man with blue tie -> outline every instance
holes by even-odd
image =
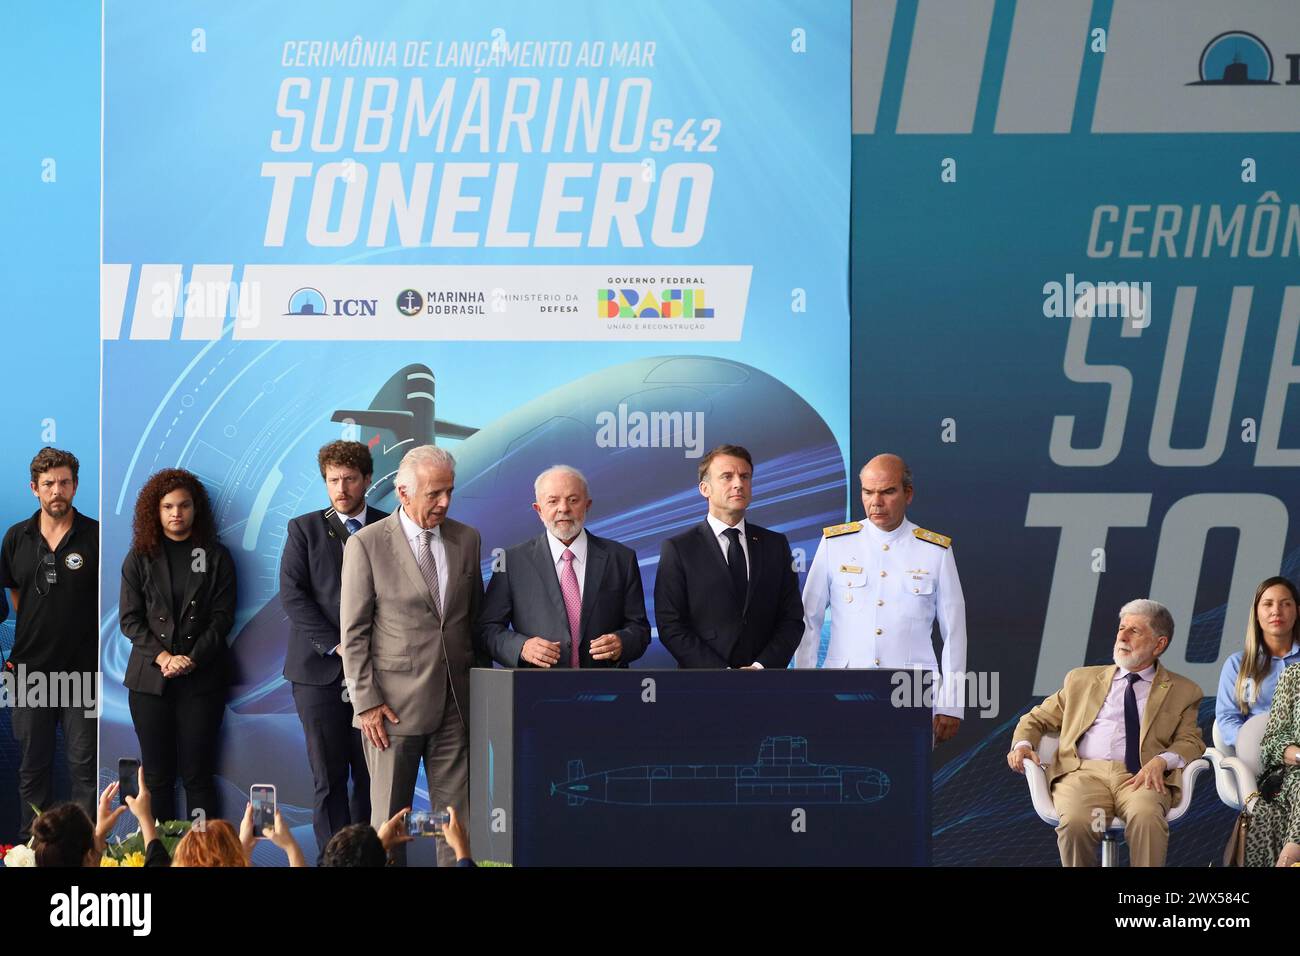
[[[366,505],[365,496],[372,480],[373,462],[369,448],[358,441],[334,441],[319,449],[318,464],[332,507],[298,516],[289,522],[280,573],[280,598],[291,626],[283,674],[291,682],[294,700],[304,730],[314,785],[314,830],[319,856],[334,833],[351,824],[370,822],[369,780],[360,731],[352,726],[353,709],[344,692],[342,660],[338,652],[340,641],[340,592],[344,546],[352,534],[389,513]],[[349,776],[353,784],[349,798]]]
[[[1014,744],[1007,758],[1011,769],[1023,774],[1025,760],[1040,763],[1036,750],[1044,734],[1059,733],[1059,748],[1047,775],[1058,817],[1058,846],[1063,866],[1095,866],[1102,828],[1096,826],[1099,810],[1107,823],[1115,814],[1123,818],[1132,866],[1164,866],[1168,842],[1167,812],[1178,798],[1183,768],[1203,754],[1205,749],[1197,721],[1203,691],[1195,682],[1166,670],[1158,659],[1171,642],[1175,624],[1167,608],[1151,599],[1130,600],[1120,611],[1120,623],[1113,650],[1114,665],[1079,667],[1066,675],[1063,688],[1021,718],[1013,735]]]

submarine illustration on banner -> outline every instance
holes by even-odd
[[[581,760],[568,761],[568,780],[551,784],[550,796],[564,795],[570,807],[590,802],[643,806],[775,804],[796,800],[807,803],[868,804],[882,800],[890,790],[890,778],[882,771],[871,767],[809,763],[807,738],[796,736],[768,736],[762,741],[756,763],[739,765],[701,764],[647,764],[587,773]]]
[[[696,476],[699,455],[721,441],[742,441],[756,461],[763,490],[748,512],[756,523],[783,531],[795,547],[814,548],[824,526],[843,520],[846,469],[838,442],[825,421],[804,397],[770,374],[735,360],[699,355],[657,355],[635,359],[590,372],[520,402],[502,413],[438,416],[435,408],[447,408],[446,377],[439,375],[435,392],[435,365],[408,360],[377,377],[370,401],[331,401],[333,389],[327,380],[314,384],[320,421],[336,423],[328,430],[314,429],[296,444],[274,449],[286,469],[298,469],[306,490],[301,498],[288,498],[279,466],[264,470],[254,498],[267,502],[258,542],[266,545],[257,568],[271,586],[241,621],[231,645],[236,667],[227,716],[253,717],[241,729],[240,765],[266,764],[248,777],[262,779],[288,765],[301,765],[304,792],[281,792],[281,800],[311,806],[310,781],[291,686],[282,676],[290,625],[277,591],[283,525],[291,516],[329,503],[314,471],[318,442],[339,436],[367,443],[374,459],[374,480],[367,502],[388,512],[399,506],[393,483],[402,456],[414,446],[436,443],[456,456],[456,484],[451,516],[481,531],[484,578],[491,574],[495,551],[528,539],[542,530],[532,506],[536,474],[560,461],[578,468],[588,477],[595,501],[586,525],[592,533],[612,537],[637,551],[650,615],[658,556],[664,539],[698,524],[705,514]],[[707,432],[660,434],[683,439],[644,448],[602,444],[601,422],[657,413],[705,421]],[[635,667],[674,667],[667,650],[656,640]],[[503,388],[520,373],[510,370],[499,381],[484,375],[482,388]],[[109,660],[110,672],[124,673],[129,642],[121,641],[122,660]]]
[[[331,421],[351,424],[362,430],[378,429],[393,434],[393,444],[384,443],[380,434],[375,434],[369,441],[375,464],[375,482],[369,496],[372,501],[381,499],[393,491],[393,478],[402,457],[410,448],[426,444],[436,444],[438,437],[464,439],[476,434],[480,429],[437,419],[435,409],[436,384],[434,374],[428,366],[418,363],[405,366],[386,381],[367,409],[340,409],[333,412]]]

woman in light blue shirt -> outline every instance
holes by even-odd
[[[1234,747],[1240,727],[1252,716],[1268,712],[1278,680],[1286,666],[1300,662],[1300,622],[1297,618],[1297,608],[1300,598],[1296,585],[1285,577],[1270,577],[1261,583],[1255,593],[1246,636],[1245,649],[1230,656],[1222,669],[1216,699],[1216,717],[1223,742]]]

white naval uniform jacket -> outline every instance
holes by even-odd
[[[803,596],[805,633],[795,656],[794,667],[815,668],[827,605],[831,610],[831,633],[824,668],[936,668],[932,639],[932,625],[938,619],[942,642],[941,687],[961,690],[966,658],[965,604],[952,549],[917,536],[916,531],[938,538],[906,519],[893,532],[884,532],[864,520],[859,530],[823,537],[807,576]],[[962,718],[961,695],[946,697],[937,686],[935,713]]]

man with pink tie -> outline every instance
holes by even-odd
[[[1133,866],[1164,866],[1168,842],[1167,812],[1178,798],[1183,768],[1203,754],[1205,749],[1197,721],[1203,690],[1191,680],[1166,670],[1158,659],[1171,642],[1175,625],[1168,609],[1153,600],[1133,600],[1122,607],[1111,665],[1075,668],[1066,675],[1063,688],[1021,718],[1014,732],[1008,763],[1013,770],[1023,774],[1025,760],[1040,762],[1036,751],[1043,734],[1059,733],[1059,748],[1047,774],[1059,820],[1058,846],[1063,866],[1094,866],[1101,833],[1097,826],[1098,812],[1107,821],[1117,814],[1125,820],[1125,834]]]
[[[650,639],[641,575],[634,550],[585,530],[585,518],[592,503],[586,480],[576,468],[558,464],[537,476],[533,507],[546,529],[543,534],[506,550],[502,564],[489,581],[479,620],[483,639],[495,660],[508,667],[623,667],[643,654]]]

